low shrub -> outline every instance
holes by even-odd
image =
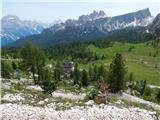
[[[22,84],[18,83],[16,84],[14,84],[14,89],[17,90],[21,91],[25,88],[24,87]]]
[[[99,95],[100,92],[94,87],[92,87],[90,91],[87,93],[86,98],[86,99],[91,100],[95,99],[95,96]]]

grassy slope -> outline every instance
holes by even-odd
[[[95,52],[100,56],[104,55],[103,54],[107,57],[106,58],[105,60],[100,60],[92,62],[90,64],[94,63],[95,64],[104,64],[106,67],[108,69],[112,59],[114,57],[115,53],[119,52],[123,54],[123,55],[126,60],[126,65],[128,72],[127,77],[130,72],[133,72],[135,80],[147,80],[147,81],[149,84],[160,85],[160,52],[160,48],[153,48],[152,46],[148,45],[146,45],[146,43],[133,44],[129,43],[120,43],[116,42],[113,46],[114,47],[104,48],[98,48],[92,45],[89,45],[90,50]],[[157,50],[159,51],[159,55],[156,57],[152,57],[154,56],[153,55],[156,51]],[[128,49],[131,47],[129,46],[134,46],[134,50],[133,48],[129,53]],[[80,65],[84,68],[89,66],[89,64],[87,65]],[[158,68],[155,68],[155,63],[158,64]],[[142,64],[141,62],[143,58],[144,63]],[[148,56],[150,52],[152,55],[152,56]]]

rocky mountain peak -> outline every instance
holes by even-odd
[[[7,15],[6,17],[5,15],[2,19],[2,22],[7,22],[16,21],[20,21],[20,20],[17,16],[13,15]]]
[[[36,21],[22,20],[18,17],[14,15],[7,15],[2,18],[0,22],[1,22],[1,30],[0,28],[1,34],[0,33],[1,40],[1,44],[2,46],[13,42],[20,38],[20,37],[24,37],[29,35],[38,34],[42,32],[42,30],[46,28],[51,26],[48,24],[37,22]]]
[[[149,8],[145,8],[145,9],[140,10],[134,13],[139,17],[151,17],[151,14]]]
[[[148,26],[148,31],[153,34],[160,37],[160,12],[155,18],[152,23]]]
[[[90,14],[88,16],[89,18],[94,20],[98,18],[102,18],[106,16],[105,12],[101,10],[99,11],[95,11],[95,10]]]
[[[101,11],[96,11],[94,10],[93,12],[88,15],[81,15],[78,20],[81,21],[86,22],[84,21],[89,21],[96,20],[97,19],[106,17],[106,15],[104,11],[100,10]]]

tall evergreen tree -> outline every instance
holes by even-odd
[[[34,46],[33,46],[31,42],[27,42],[22,48],[20,51],[21,56],[23,61],[22,64],[23,62],[23,68],[26,70],[30,69],[30,70],[32,73],[34,82],[36,83],[34,84],[38,84],[39,79],[38,77],[38,81],[35,76],[36,72],[38,75],[41,68],[42,67],[44,66],[46,61],[46,57],[42,51],[38,48]]]
[[[59,62],[58,61],[55,67],[54,74],[55,79],[59,81],[61,80],[61,75],[63,75],[64,71],[62,64]]]
[[[126,70],[125,72],[125,61],[123,59],[122,55],[118,53],[117,53],[115,57],[110,65],[108,80],[108,85],[109,83],[111,92],[118,92],[123,89],[125,82],[124,78]]]
[[[88,84],[88,74],[86,70],[83,70],[82,73],[82,77],[81,80],[82,78],[81,84],[82,82],[82,86],[88,86],[89,82]]]
[[[42,68],[40,72],[41,73],[39,79],[40,77],[40,84],[42,88],[45,92],[47,92],[51,94],[55,89],[56,91],[56,83],[53,78],[52,73],[48,68]]]
[[[101,65],[98,70],[98,78],[101,77],[105,78],[103,77],[105,77],[105,72],[106,74],[105,69],[103,65]]]
[[[73,74],[73,85],[79,84],[80,76],[80,72],[78,68],[78,63],[76,63],[75,66]]]
[[[98,68],[96,64],[94,67],[94,75],[93,79],[96,80],[98,79]]]
[[[92,66],[89,66],[89,79],[92,81],[94,78],[94,71]]]
[[[17,69],[17,65],[13,60],[12,62],[12,67],[15,71]]]
[[[129,82],[133,81],[133,74],[134,73],[130,72],[129,77]]]

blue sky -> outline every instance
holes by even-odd
[[[84,14],[88,14],[92,12],[94,10],[98,11],[99,10],[104,10],[105,13],[109,16],[114,16],[136,11],[141,9],[148,8],[150,9],[152,15],[154,16],[158,13],[160,12],[159,9],[160,7],[158,2],[159,0],[149,0],[122,0],[114,0],[110,1],[104,0],[80,0],[82,1],[76,0],[28,0],[6,0],[2,2],[1,1],[2,9],[2,16],[0,16],[1,17],[9,14],[16,15],[22,19],[23,20],[33,20],[45,22],[52,22],[58,19],[65,20],[69,18],[73,19],[77,19],[80,15]]]

